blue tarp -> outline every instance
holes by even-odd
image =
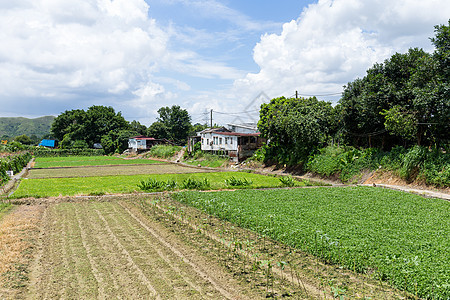
[[[53,140],[43,139],[39,144],[38,146],[50,147],[54,148],[55,146],[55,142],[57,141]]]

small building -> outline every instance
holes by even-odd
[[[199,132],[201,139],[201,147],[202,151],[208,151],[217,154],[221,154],[228,155],[232,160],[237,162],[245,159],[253,155],[254,151],[258,149],[265,143],[265,139],[261,138],[259,133],[250,133],[234,132],[224,127],[208,129]]]
[[[165,144],[174,144],[169,141],[165,139],[157,139],[141,135],[139,136],[129,138],[128,144],[128,148],[133,152],[138,152],[147,151],[153,147],[154,145]]]
[[[228,130],[229,128],[232,132],[243,133],[258,133],[257,124],[255,123],[244,123],[242,124],[230,123],[226,125],[228,125]]]
[[[56,140],[47,139],[43,139],[38,145],[38,146],[42,146],[48,148],[56,148],[57,144]]]

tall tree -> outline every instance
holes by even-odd
[[[327,142],[333,128],[335,120],[334,109],[329,102],[319,101],[315,97],[298,99],[281,97],[273,99],[267,104],[262,104],[260,112],[260,119],[258,123],[258,128],[262,136],[269,141],[266,152],[266,159],[272,159],[280,163],[284,163],[293,165],[304,162],[311,151]]]
[[[148,131],[150,135],[155,135],[157,134],[159,138],[166,138],[174,141],[181,144],[186,143],[187,137],[189,133],[191,126],[191,118],[186,110],[177,105],[173,105],[172,107],[163,107],[158,110],[159,116],[157,119],[157,121],[150,126]]]
[[[75,141],[83,141],[90,147],[101,141],[102,136],[107,135],[110,131],[128,129],[130,128],[129,124],[122,116],[120,112],[116,113],[112,107],[100,106],[92,106],[86,111],[79,109],[67,111],[56,117],[51,127],[52,133],[56,139],[60,140],[63,147],[72,147]],[[77,144],[82,144],[81,142],[77,142]]]

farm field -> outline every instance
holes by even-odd
[[[125,175],[161,174],[172,173],[194,173],[213,172],[206,169],[198,169],[186,167],[179,165],[164,163],[166,164],[154,164],[138,165],[127,165],[95,166],[66,167],[62,168],[31,169],[27,177],[30,178],[48,178],[89,177],[102,176]]]
[[[67,157],[40,157],[36,158],[34,168],[46,168],[65,167],[88,166],[118,165],[139,164],[162,164],[166,162],[164,162],[148,159],[125,159],[120,157],[108,156],[71,156]]]
[[[281,187],[282,185],[278,178],[249,173],[235,172],[186,173],[176,174],[171,173],[163,174],[164,169],[161,165],[161,174],[137,175],[102,176],[88,177],[60,178],[29,179],[23,180],[22,181],[16,191],[12,194],[11,198],[37,197],[47,197],[110,194],[123,193],[132,193],[141,191],[137,185],[142,181],[152,179],[161,181],[172,180],[179,182],[190,179],[203,180],[207,178],[210,184],[209,189],[224,189],[229,187],[225,184],[225,180],[232,177],[239,178],[245,178],[252,181],[252,184],[245,188],[260,188]],[[184,168],[179,169],[184,171]]]
[[[83,298],[218,299],[275,298],[288,297],[294,299],[337,298],[352,299],[447,298],[450,275],[445,263],[449,261],[450,237],[450,203],[401,192],[369,187],[320,187],[277,189],[294,184],[297,188],[307,186],[308,182],[290,182],[290,177],[279,178],[244,172],[217,172],[171,164],[123,165],[90,165],[96,157],[57,158],[61,162],[71,161],[78,166],[31,169],[28,179],[22,179],[15,193],[6,200],[14,204],[0,204],[0,241],[7,248],[0,248],[0,263],[7,267],[0,271],[0,299],[43,298]],[[186,182],[206,182],[207,186],[187,186]],[[164,191],[168,188],[171,192],[146,194],[141,192]],[[79,195],[92,195],[88,197],[71,197]],[[151,188],[144,191],[144,183]],[[199,188],[203,191],[186,191]]]
[[[252,230],[319,257],[326,261],[388,281],[392,285],[423,298],[434,298],[446,299],[450,297],[450,269],[448,265],[450,258],[450,202],[444,200],[428,199],[415,195],[384,189],[365,187],[350,187],[348,188],[323,188],[261,191],[247,190],[213,193],[183,192],[172,195],[175,199],[238,225]]]
[[[112,202],[99,202],[57,203],[48,208],[43,221],[44,234],[40,243],[41,247],[32,271],[29,292],[31,298],[49,299],[60,298],[78,299],[111,298],[146,299],[214,299],[253,298],[258,295],[249,288],[241,284],[211,261],[200,259],[195,255],[196,251],[177,239],[158,224],[148,218],[143,218],[137,210],[122,200]]]

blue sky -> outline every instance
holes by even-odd
[[[209,109],[214,110],[214,122],[225,124],[240,116],[240,121],[255,121],[260,103],[274,97],[291,96],[298,90],[301,95],[317,95],[321,99],[336,103],[344,85],[358,77],[363,77],[366,70],[376,62],[382,62],[396,52],[404,52],[411,47],[420,47],[432,52],[433,48],[429,40],[433,35],[434,25],[447,23],[450,15],[450,0],[379,0],[375,1],[355,0],[282,1],[192,0],[17,0],[13,1],[0,1],[0,78],[0,116],[14,116],[37,117],[45,115],[57,115],[66,110],[81,108],[85,109],[94,104],[112,106],[130,121],[135,119],[147,125],[155,121],[158,109],[163,106],[179,105],[189,111],[194,122],[204,122]],[[258,97],[263,92],[267,97]]]

